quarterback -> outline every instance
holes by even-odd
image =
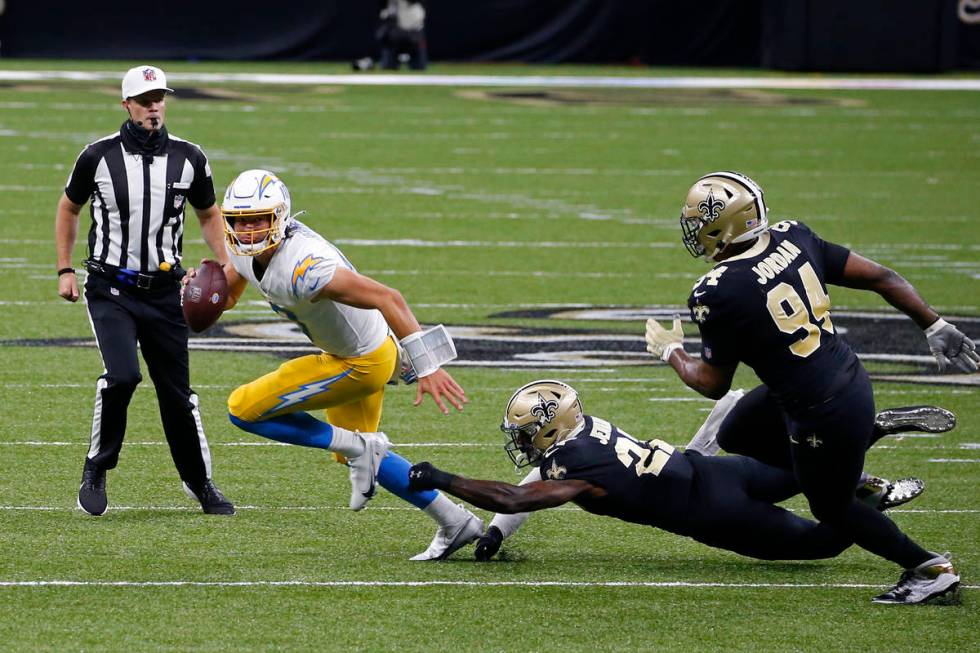
[[[439,560],[481,535],[482,520],[437,492],[408,490],[408,461],[390,450],[385,434],[378,432],[386,383],[398,376],[417,383],[416,406],[429,394],[443,413],[447,413],[446,401],[460,411],[466,399],[464,390],[440,365],[456,355],[451,339],[442,325],[423,332],[400,292],[359,273],[340,250],[294,218],[288,189],[280,179],[267,170],[246,170],[227,189],[222,204],[229,261],[224,267],[230,291],[225,311],[235,305],[249,283],[256,287],[275,312],[296,324],[321,352],[290,360],[268,374],[235,389],[228,398],[229,419],[239,428],[278,441],[328,450],[349,466],[352,491],[349,508],[359,511],[375,493],[376,483],[424,511],[440,525],[431,546],[413,560]],[[328,421],[315,418],[308,411],[323,409]]]
[[[679,317],[669,331],[654,320],[647,321],[647,350],[672,366],[684,383],[709,398],[722,398],[729,391],[736,368],[742,362],[752,368],[763,384],[745,396],[723,423],[717,439],[727,451],[763,458],[761,451],[786,452],[781,466],[792,470],[814,516],[869,551],[901,566],[904,570],[896,586],[873,599],[876,603],[918,603],[954,590],[960,580],[948,558],[926,550],[908,537],[888,517],[855,498],[854,489],[862,471],[866,451],[876,438],[874,401],[868,373],[833,324],[828,284],[874,291],[920,326],[942,372],[951,367],[968,374],[977,370],[978,358],[973,342],[929,307],[907,280],[897,273],[839,245],[824,240],[800,221],[786,220],[770,225],[762,190],[751,178],[736,172],[724,171],[704,175],[689,189],[680,219],[683,242],[693,257],[702,257],[714,266],[696,281],[688,301],[691,319],[700,327],[701,355],[695,358],[684,351]]]

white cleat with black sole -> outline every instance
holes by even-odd
[[[886,604],[918,604],[942,598],[955,599],[955,594],[959,586],[960,580],[947,554],[942,556],[938,555],[915,568],[904,571],[896,585],[888,591],[873,598],[873,603]]]
[[[437,561],[444,560],[462,547],[480,538],[483,533],[483,521],[460,504],[456,505],[460,513],[459,520],[450,525],[440,527],[428,548],[423,552],[409,559],[415,561]]]

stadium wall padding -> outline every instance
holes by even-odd
[[[980,68],[980,0],[702,0],[698,2],[646,0],[428,0],[426,28],[430,55],[433,60],[543,63],[578,62],[750,67],[759,65],[784,70],[935,71],[953,68]],[[347,60],[376,54],[374,40],[378,6],[374,0],[289,0],[276,4],[246,0],[176,0],[144,6],[121,0],[78,3],[59,0],[6,0],[4,13],[0,15],[0,57],[147,60]]]

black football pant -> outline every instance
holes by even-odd
[[[150,291],[124,286],[90,273],[85,286],[85,298],[105,370],[98,380],[90,447],[88,457],[96,467],[107,470],[116,467],[126,430],[128,405],[136,388],[142,379],[137,353],[137,342],[155,387],[163,427],[175,465],[182,480],[194,486],[211,477],[211,459],[198,408],[198,397],[190,388],[186,325],[180,304],[178,287]]]
[[[809,560],[835,557],[854,543],[853,537],[830,525],[801,517],[775,504],[799,493],[799,486],[792,471],[773,467],[744,456],[705,456],[693,452],[685,453],[695,470],[697,480],[690,502],[684,525],[676,531],[705,544],[755,558],[769,560]]]
[[[742,398],[724,421],[719,431],[718,442],[725,451],[750,456],[774,466],[792,470],[817,519],[852,537],[855,543],[867,550],[907,568],[915,567],[933,556],[909,538],[884,514],[854,496],[864,465],[865,452],[872,443],[875,412],[871,382],[862,366],[856,364],[853,378],[847,387],[832,400],[814,407],[789,414],[777,405],[766,386],[756,388]]]

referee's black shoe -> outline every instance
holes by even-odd
[[[77,500],[78,507],[90,515],[95,516],[101,516],[107,511],[106,482],[106,471],[98,468],[86,457],[80,488]]]
[[[215,485],[211,479],[206,479],[202,485],[198,486],[192,486],[186,482],[182,484],[189,497],[198,500],[201,504],[204,513],[208,514],[223,515],[235,515],[235,507],[222,493]]]

